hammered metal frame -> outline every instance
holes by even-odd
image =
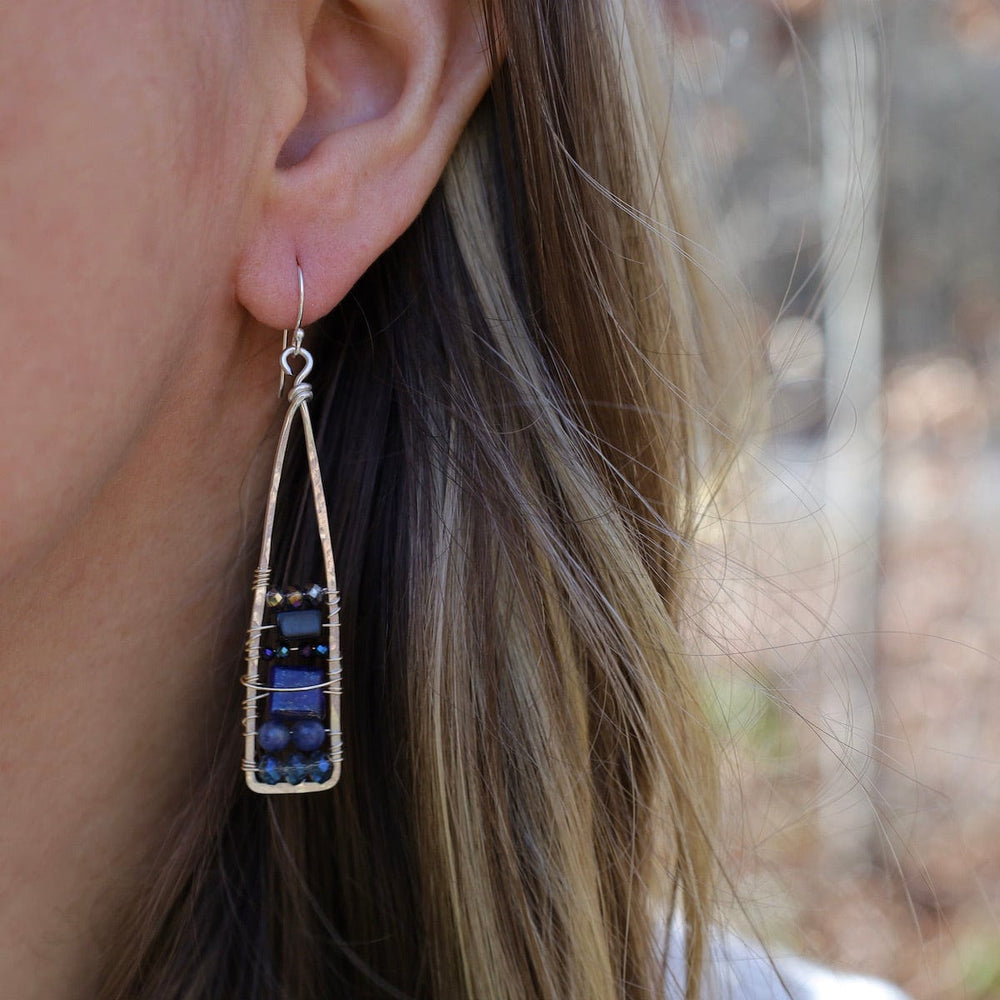
[[[312,367],[312,357],[301,347],[303,331],[297,325],[292,346],[284,350],[281,360],[283,374],[292,375],[290,361],[295,358],[304,362],[287,396],[289,404],[279,436],[266,507],[259,560],[253,581],[253,602],[246,644],[247,671],[242,680],[246,693],[243,704],[244,752],[242,766],[248,787],[260,794],[300,794],[325,790],[334,786],[340,777],[343,757],[343,737],[341,728],[342,660],[340,645],[340,606],[325,495],[312,426],[307,405],[312,396],[312,388],[305,380]],[[328,700],[328,757],[332,766],[331,776],[325,782],[303,781],[297,784],[286,782],[270,784],[258,779],[256,741],[259,703],[277,689],[262,684],[260,676],[260,652],[266,597],[270,581],[274,520],[282,474],[291,430],[297,413],[301,420],[326,584],[323,600],[325,604],[325,627],[327,636],[326,679],[321,684],[300,688],[282,688],[284,692],[324,689]]]

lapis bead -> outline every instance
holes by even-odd
[[[288,746],[291,736],[288,727],[282,723],[274,720],[270,720],[263,723],[257,733],[257,740],[262,749],[269,752],[275,752],[283,750]]]
[[[285,777],[290,784],[297,785],[307,778],[309,767],[309,763],[305,758],[298,754],[293,754],[289,759],[285,767]]]
[[[277,689],[270,694],[270,708],[272,714],[287,717],[320,717],[323,713],[325,692],[323,685],[325,678],[323,673],[317,670],[296,669],[285,667],[275,667],[272,673],[271,687]],[[286,690],[296,688],[308,688],[308,690]]]
[[[307,775],[309,781],[317,783],[323,783],[331,778],[333,771],[333,765],[327,756],[322,754],[314,754],[310,759],[308,766]]]
[[[283,612],[276,615],[276,623],[283,639],[300,639],[317,638],[321,635],[322,625],[322,617],[319,609],[302,610]]]
[[[305,752],[318,750],[323,744],[326,738],[325,726],[317,719],[303,719],[294,724],[291,731],[291,739],[297,749]]]
[[[259,779],[266,784],[273,785],[282,782],[284,769],[280,763],[272,757],[262,757],[258,764],[257,775]]]

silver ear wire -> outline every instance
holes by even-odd
[[[304,310],[304,277],[301,267],[297,261],[297,267],[299,294],[298,312],[293,335],[295,356],[302,356],[302,343],[304,332],[301,327]],[[290,374],[285,361],[288,350],[289,329],[285,328],[283,332],[282,355],[282,362],[279,380],[279,399],[284,393],[284,382],[286,374]]]

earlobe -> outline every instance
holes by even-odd
[[[437,182],[467,120],[490,82],[491,66],[477,5],[467,0],[362,0],[325,5],[308,29],[304,73],[308,94],[305,114],[299,122],[289,123],[288,138],[274,167],[266,199],[239,268],[236,291],[241,302],[260,322],[278,328],[288,325],[298,262],[305,275],[307,324],[332,309],[371,264],[412,222]]]

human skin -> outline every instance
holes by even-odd
[[[242,610],[275,429],[278,328],[292,324],[297,307],[296,262],[306,275],[306,323],[329,310],[419,211],[490,76],[475,18],[462,0],[365,0],[351,5],[306,0],[56,0],[0,6],[0,334],[4,361],[0,413],[0,677],[4,694],[0,735],[0,1000],[89,998],[120,908],[144,882],[186,801],[198,795],[208,759],[221,747],[238,768],[239,736],[218,733],[221,705],[239,679],[230,671],[243,628]]]

